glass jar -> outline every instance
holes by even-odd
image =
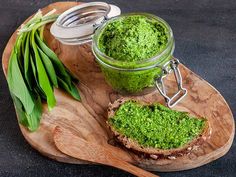
[[[111,19],[98,28],[95,33],[93,37],[92,48],[93,54],[95,55],[96,59],[100,65],[102,71],[104,75],[106,80],[113,89],[124,94],[138,94],[142,93],[145,89],[149,88],[153,88],[155,84],[155,79],[161,76],[162,72],[162,67],[164,64],[172,59],[174,48],[174,39],[172,31],[169,25],[162,19],[156,16],[150,14],[144,13],[132,13],[118,16]],[[98,42],[101,35],[104,29],[110,23],[121,18],[125,18],[129,16],[133,16],[134,15],[139,15],[144,16],[151,20],[154,20],[163,25],[167,30],[167,35],[168,41],[166,47],[156,55],[151,58],[144,59],[140,61],[129,62],[125,61],[120,61],[114,58],[108,56],[99,49]]]
[[[93,2],[91,3],[86,3],[72,8],[61,14],[56,22],[51,26],[51,33],[61,42],[68,45],[74,45],[86,43],[92,41],[92,50],[97,62],[98,62],[108,84],[115,90],[123,94],[140,94],[150,89],[152,90],[156,88],[165,99],[168,106],[172,107],[186,95],[187,90],[182,87],[182,78],[178,67],[179,61],[173,58],[173,55],[175,44],[172,30],[168,24],[162,19],[154,15],[143,13],[133,13],[120,15],[120,10],[117,6],[111,5],[101,2]],[[98,44],[100,36],[107,25],[120,18],[125,18],[133,15],[137,15],[144,16],[151,20],[159,23],[164,26],[167,32],[166,34],[168,40],[166,46],[158,52],[155,56],[138,61],[121,61],[108,56],[103,52],[100,49]],[[171,72],[174,72],[178,88],[178,91],[170,98],[166,93],[165,86],[163,80],[164,77]]]

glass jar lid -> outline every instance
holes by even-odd
[[[92,37],[95,32],[95,31],[102,23],[108,19],[121,14],[121,12],[120,8],[114,5],[108,4],[104,2],[92,2],[88,3],[85,3],[71,8],[61,14],[51,27],[50,31],[52,35],[62,43],[64,44],[71,45],[76,45],[86,43],[92,41]]]

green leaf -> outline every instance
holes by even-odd
[[[32,68],[34,79],[36,86],[34,88],[39,95],[43,98],[46,99],[46,96],[44,92],[41,88],[38,82],[38,80],[36,68],[35,64],[33,60],[32,55],[30,55],[30,63]]]
[[[8,70],[7,79],[9,87],[11,93],[19,99],[23,105],[25,110],[27,113],[28,114],[32,113],[34,107],[34,103],[32,99],[28,89],[25,83],[21,72],[18,64],[17,55],[15,51],[16,49],[14,48],[11,55],[9,63]]]
[[[21,43],[19,47],[21,50],[21,56],[24,56],[25,50],[25,46],[27,37],[27,33],[24,33],[22,34]]]
[[[19,121],[19,123],[23,125],[24,126],[29,127],[27,128],[31,131],[36,131],[39,126],[42,113],[42,109],[40,97],[38,95],[38,98],[34,100],[34,108],[31,114],[28,115],[24,110],[24,108],[22,104],[18,98],[13,95],[11,95],[13,99],[14,104],[15,106]]]
[[[39,84],[42,89],[44,92],[47,98],[47,101],[49,110],[50,110],[55,106],[56,102],[52,87],[51,88],[50,82],[44,67],[38,52],[36,42],[35,44],[35,39],[34,34],[35,36],[35,30],[34,30],[31,35],[31,42],[33,49],[35,57],[36,63],[36,69],[37,71]]]
[[[33,87],[33,81],[32,74],[33,76],[32,69],[32,68],[30,64],[30,60],[29,45],[29,40],[30,34],[31,33],[27,34],[25,46],[24,55],[24,73],[25,79],[29,88],[31,89],[29,90],[33,90],[32,85]]]
[[[67,84],[67,83],[63,81],[59,76],[58,78],[58,82],[60,87],[67,91],[71,96],[77,100],[81,100],[79,93],[76,86],[72,83],[71,89]]]
[[[23,46],[21,46],[23,42],[23,35],[20,36],[19,35],[16,41],[16,43],[14,47],[16,49],[14,49],[16,53],[19,67],[21,72],[22,72],[24,68],[23,67],[23,59],[22,58],[23,56],[21,48]]]
[[[21,124],[27,127],[31,131],[35,131],[39,126],[42,113],[42,106],[41,99],[46,99],[50,111],[55,106],[56,102],[53,90],[54,87],[58,87],[59,83],[58,78],[60,78],[60,85],[77,100],[80,100],[80,96],[76,86],[72,83],[73,77],[56,55],[44,42],[43,35],[44,25],[51,22],[57,18],[57,15],[52,15],[55,10],[53,10],[43,16],[41,10],[23,26],[18,32],[18,36],[14,45],[9,61],[7,79],[11,95],[13,99],[18,117]],[[38,32],[40,28],[40,37]]]
[[[23,125],[27,127],[28,127],[28,122],[25,111],[24,110],[23,106],[19,99],[12,94],[11,95],[11,96],[13,100],[16,110],[18,118],[19,118],[19,122]]]
[[[36,35],[36,39],[39,46],[42,50],[51,60],[54,66],[55,70],[58,76],[59,75],[69,86],[70,88],[72,84],[71,82],[71,78],[67,71],[65,67],[62,63],[58,58],[56,54],[41,40],[37,32]]]
[[[40,97],[39,96],[35,99],[34,103],[35,103],[34,109],[32,113],[26,116],[28,123],[28,127],[30,131],[36,131],[39,126],[42,113],[42,105]]]
[[[45,26],[42,26],[39,31],[39,35],[41,40],[43,41],[44,40],[43,36],[44,34],[44,30]]]
[[[31,54],[30,56],[30,61],[33,73],[35,80],[36,82],[37,80],[37,73],[35,65]]]
[[[71,92],[69,92],[76,100],[80,101],[81,99],[80,95],[77,88],[74,83],[72,83]]]
[[[51,61],[45,53],[44,55],[44,53],[38,46],[37,48],[38,50],[42,60],[45,68],[50,79],[50,80],[53,84],[53,86],[58,87],[58,84],[55,70],[54,69],[53,65]]]
[[[19,67],[16,50],[14,47],[10,58],[8,69],[7,79],[11,95],[13,99],[19,119],[19,122],[23,125],[28,127],[30,131],[35,131],[39,125],[40,119],[42,113],[41,104],[38,99],[36,101],[29,91],[25,83],[21,72]]]

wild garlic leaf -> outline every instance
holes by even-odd
[[[30,64],[30,54],[29,50],[30,46],[29,45],[29,40],[30,34],[31,33],[27,34],[25,45],[24,58],[24,76],[28,86],[31,89],[29,90],[33,90],[33,77],[32,68]]]
[[[11,95],[11,96],[13,100],[16,110],[19,121],[22,125],[28,127],[28,122],[25,111],[24,112],[24,108],[21,102],[17,97],[12,94]]]
[[[78,91],[75,85],[72,83],[73,77],[56,55],[44,42],[43,35],[44,25],[51,22],[57,18],[57,15],[52,15],[55,10],[53,10],[43,16],[41,10],[25,24],[18,32],[18,36],[14,45],[9,61],[7,79],[11,95],[13,99],[16,110],[20,123],[25,126],[31,131],[35,131],[39,126],[42,113],[42,106],[41,99],[47,100],[48,107],[50,111],[55,106],[56,102],[52,87],[56,87],[59,85],[58,76],[61,78],[60,85],[72,95],[75,99],[79,100],[80,98]],[[40,38],[38,33],[40,28]]]
[[[33,112],[31,114],[27,115],[26,116],[28,123],[28,127],[30,131],[34,131],[37,130],[37,129],[39,126],[42,113],[42,105],[41,100],[39,96],[38,95],[36,99],[35,97],[34,104],[35,104]]]
[[[35,99],[34,100],[34,104],[35,102],[34,108],[31,114],[28,115],[24,110],[24,108],[21,102],[18,98],[13,95],[12,94],[13,101],[15,105],[17,114],[19,121],[19,123],[23,125],[24,126],[29,127],[27,128],[31,131],[36,131],[39,126],[42,113],[42,109],[40,97],[39,96]]]
[[[19,35],[16,41],[16,44],[14,48],[16,48],[14,50],[16,53],[18,62],[19,68],[21,72],[24,70],[23,65],[24,67],[22,57],[23,56],[22,53],[21,47],[23,46],[21,46],[23,42],[23,35],[20,36]]]
[[[52,87],[51,88],[50,82],[44,67],[38,52],[36,42],[35,44],[35,39],[34,34],[35,36],[35,31],[33,31],[31,35],[31,44],[33,48],[35,58],[36,62],[36,69],[37,71],[39,84],[42,89],[44,92],[46,96],[49,110],[50,110],[55,106],[56,102]]]
[[[69,74],[67,72],[65,67],[61,61],[60,61],[55,53],[41,40],[37,32],[35,35],[35,36],[37,40],[37,42],[42,51],[50,58],[52,62],[54,67],[57,74],[57,75],[61,75],[60,76],[69,86],[70,88],[71,86],[71,78]]]
[[[16,49],[14,48],[11,55],[9,63],[8,70],[7,79],[9,87],[11,93],[19,99],[23,105],[26,112],[28,114],[32,113],[34,107],[34,103],[32,99],[28,89],[25,83],[21,72],[18,64],[17,55],[15,51]]]
[[[37,48],[38,50],[42,60],[45,68],[50,79],[50,80],[53,84],[53,86],[58,87],[58,84],[55,70],[54,69],[53,65],[51,61],[45,53],[44,55],[44,53],[38,46]]]
[[[71,92],[70,92],[73,97],[77,100],[80,101],[81,99],[80,95],[77,88],[74,83],[72,83]]]
[[[79,93],[75,85],[74,86],[73,82],[71,87],[68,86],[66,82],[64,82],[59,76],[58,78],[58,82],[60,87],[67,91],[71,96],[77,100],[81,100]]]
[[[32,69],[34,78],[35,86],[34,84],[34,89],[36,92],[37,93],[42,97],[40,98],[46,99],[46,96],[42,89],[41,90],[40,86],[38,82],[38,79],[37,74],[36,67],[31,54],[30,55],[30,62]]]

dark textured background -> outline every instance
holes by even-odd
[[[106,1],[116,4],[121,8],[123,13],[128,12],[140,11],[155,14],[165,19],[173,29],[176,42],[175,56],[180,59],[186,66],[206,80],[218,89],[225,98],[236,117],[236,0],[230,0],[133,0],[114,0],[112,1]],[[115,176],[132,176],[114,168],[97,165],[74,165],[59,163],[42,156],[27,143],[22,136],[17,123],[15,113],[3,72],[1,67],[0,76],[0,173],[0,177],[11,176],[20,176],[25,177],[29,176],[36,177],[60,177],[79,176],[83,177],[102,176],[106,177]],[[0,53],[1,55],[8,40],[13,32],[26,18],[40,8],[54,1],[50,0],[0,0]],[[168,173],[157,173],[164,177],[205,176],[232,177],[236,175],[236,144],[235,141],[230,151],[223,157],[209,164],[199,168],[182,172]]]

